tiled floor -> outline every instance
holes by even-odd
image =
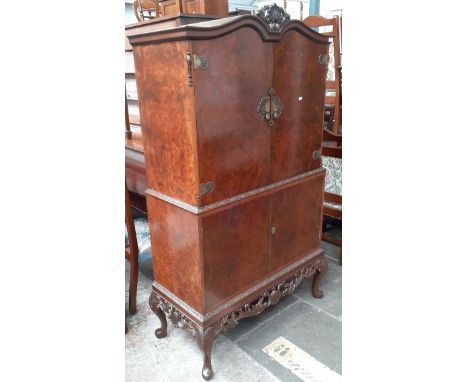
[[[342,294],[341,267],[338,262],[339,248],[323,241],[322,243],[327,255],[329,266],[328,272],[321,285],[325,297],[319,300],[312,297],[310,290],[310,281],[305,279],[293,294],[267,310],[259,316],[241,320],[237,327],[217,338],[213,350],[212,362],[214,373],[213,381],[302,381],[317,381],[317,376],[301,377],[265,353],[264,348],[281,336],[307,353],[317,361],[314,365],[323,365],[333,372],[341,374],[341,345],[342,309],[341,298]],[[126,314],[129,331],[126,335],[126,381],[178,382],[201,381],[202,356],[192,336],[185,331],[174,327],[168,321],[168,337],[158,340],[154,335],[154,330],[159,326],[159,322],[148,306],[148,300],[151,287],[151,265],[149,256],[144,256],[140,264],[141,272],[138,289],[138,313],[133,316],[128,316],[128,307]],[[128,271],[126,283],[128,289]]]

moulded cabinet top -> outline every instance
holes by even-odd
[[[291,30],[295,30],[316,43],[329,44],[329,37],[318,33],[314,31],[298,20],[294,20],[286,22],[279,31],[270,29],[264,21],[259,16],[246,15],[242,15],[201,22],[194,24],[188,24],[162,30],[149,24],[147,28],[133,31],[127,29],[127,34],[129,41],[132,46],[148,44],[156,44],[170,41],[185,40],[200,40],[213,39],[230,33],[241,28],[247,27],[256,30],[263,40],[273,42],[281,40],[282,35]]]
[[[203,22],[217,18],[217,16],[213,16],[194,14],[177,14],[179,15],[164,16],[145,21],[127,25],[125,28],[125,47],[126,51],[131,51],[132,48],[128,41],[128,35],[133,35],[171,28],[174,28],[182,25],[198,23],[199,22]]]

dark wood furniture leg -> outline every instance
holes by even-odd
[[[137,286],[138,282],[138,276],[139,268],[138,259],[137,257],[135,262],[135,259],[130,260],[130,275],[129,298],[129,313],[133,315],[134,314],[136,313]]]
[[[150,307],[160,319],[162,327],[155,332],[157,338],[164,338],[167,334],[167,324],[166,317],[170,319],[176,327],[187,329],[196,339],[199,347],[203,353],[204,360],[202,371],[202,377],[206,380],[210,380],[213,376],[211,358],[213,343],[218,334],[238,325],[239,321],[244,318],[259,315],[267,308],[278,303],[284,297],[292,294],[298,285],[306,278],[312,278],[312,293],[315,298],[323,298],[323,293],[318,287],[327,269],[327,262],[323,250],[320,255],[310,262],[285,278],[278,280],[266,290],[262,290],[241,300],[229,310],[226,316],[226,309],[223,316],[205,327],[205,328],[183,313],[163,296],[154,283],[149,301]]]
[[[328,265],[327,261],[325,257],[322,257],[318,265],[317,272],[314,274],[312,282],[312,294],[315,298],[319,298],[319,299],[323,297],[323,292],[319,289],[320,283],[328,269]]]
[[[222,325],[218,322],[204,330],[200,328],[196,337],[198,345],[203,354],[204,358],[203,366],[202,371],[202,376],[205,380],[209,380],[213,377],[213,372],[211,362],[212,349],[214,340],[219,333],[222,329]]]
[[[130,128],[129,116],[128,109],[128,103],[127,99],[126,86],[125,87],[125,114],[126,132],[126,138],[128,139],[132,139],[132,132]]]
[[[152,310],[158,317],[161,323],[161,328],[159,328],[155,330],[155,336],[158,338],[163,338],[167,336],[167,323],[166,316],[160,306],[156,295],[152,293],[150,297],[149,302],[150,307]]]
[[[128,236],[128,246],[125,247],[125,258],[130,262],[130,275],[129,298],[129,313],[133,315],[136,313],[136,303],[138,279],[139,268],[138,257],[138,245],[132,212],[130,202],[130,198],[127,186],[125,182],[125,220]]]

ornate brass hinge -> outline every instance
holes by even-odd
[[[199,69],[206,70],[208,67],[208,58],[205,56],[193,54],[189,51],[187,51],[186,55],[186,59],[188,67],[188,82],[189,86],[193,86],[192,69],[198,70]]]
[[[330,58],[329,54],[325,53],[326,54],[320,54],[318,60],[319,64],[324,65],[328,65]]]
[[[200,196],[205,195],[203,194],[209,193],[214,191],[214,183],[212,182],[209,182],[205,183],[201,183],[200,186]]]
[[[209,193],[214,191],[214,183],[212,182],[208,182],[206,183],[201,183],[200,186],[200,195],[195,195],[195,199],[196,199],[199,201],[202,196]]]
[[[205,194],[213,192],[215,188],[215,186],[213,182],[209,182],[205,183],[201,183],[200,186],[200,195],[195,196],[196,199],[198,200]]]
[[[276,95],[274,89],[270,88],[268,92],[268,96],[262,97],[258,105],[257,110],[262,118],[268,121],[268,125],[272,128],[274,121],[278,119],[282,111],[282,105],[280,97]]]

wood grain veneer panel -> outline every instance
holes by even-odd
[[[151,196],[147,196],[147,202],[152,251],[152,259],[154,279],[199,312],[203,312],[202,275],[202,270],[200,254],[198,216]]]
[[[272,236],[271,249],[271,270],[275,271],[295,261],[320,247],[320,240],[319,233],[321,228],[323,201],[323,195],[324,173],[322,172],[304,181],[279,191],[271,195],[271,225],[275,228],[275,232]]]
[[[203,196],[201,204],[207,204],[269,184],[270,130],[267,123],[257,114],[257,106],[261,98],[267,95],[271,78],[271,66],[272,44],[263,42],[256,31],[250,28],[242,28],[230,34],[213,40],[193,41],[193,54],[207,56],[209,67],[205,70],[194,70],[194,83],[196,99],[200,183],[214,182],[216,190]]]
[[[283,179],[320,167],[321,163],[319,158],[313,159],[313,151],[321,149],[324,107],[325,78],[327,66],[319,63],[319,55],[328,53],[328,44],[319,44],[311,40],[295,30],[291,30],[284,34],[279,43],[274,44],[273,59],[273,77],[272,86],[276,93],[281,99],[283,106],[283,111],[279,118],[272,127],[271,146],[271,174],[273,182]]]
[[[194,101],[193,88],[188,86],[187,73],[186,53],[190,48],[189,43],[181,41],[172,43],[138,46],[134,48],[134,54],[138,92],[140,99],[140,108],[141,124],[144,141],[144,146],[147,180],[148,186],[165,194],[191,204],[196,204],[195,195],[199,193],[198,170],[196,163],[196,142]]]
[[[201,218],[203,234],[203,252],[206,305],[207,311],[229,297],[239,293],[251,284],[265,277],[268,273],[268,268],[270,253],[270,234],[269,195],[254,200]]]

